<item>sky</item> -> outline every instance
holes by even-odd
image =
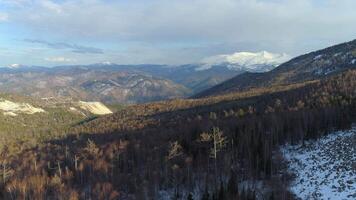
[[[14,64],[52,66],[72,64],[88,64],[104,62],[109,62],[123,64],[169,64],[174,65],[199,62],[205,58],[216,55],[245,51],[253,52],[266,51],[277,53],[284,53],[295,56],[326,47],[331,45],[356,39],[356,0],[350,0],[0,0],[0,66],[9,66]]]

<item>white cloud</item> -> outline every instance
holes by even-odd
[[[1,13],[0,11],[0,22],[8,21],[8,14],[6,13]]]
[[[348,22],[354,21],[356,16],[353,9],[356,5],[356,1],[344,0],[325,0],[323,6],[315,5],[313,0],[287,0],[283,1],[239,0],[175,0],[171,1],[159,0],[150,2],[122,3],[124,1],[74,0],[57,3],[47,0],[36,0],[18,13],[22,20],[35,28],[47,27],[54,32],[70,34],[77,34],[81,36],[107,36],[134,39],[187,39],[200,37],[209,38],[224,37],[228,39],[249,38],[255,36],[269,39],[278,37],[272,34],[282,36],[280,28],[291,37],[297,37],[310,33],[321,33],[329,25],[339,25],[343,26]],[[27,13],[28,17],[24,18],[22,13]],[[335,15],[330,15],[330,11],[334,11]]]
[[[66,62],[76,62],[76,59],[61,57],[51,57],[43,59],[46,61],[53,62],[57,62],[61,63]]]
[[[48,0],[44,0],[40,1],[42,7],[49,10],[53,11],[58,14],[62,12],[62,7],[60,5]]]
[[[93,41],[97,43],[106,42],[121,45],[126,49],[143,52],[147,54],[130,53],[126,62],[141,60],[145,62],[165,62],[186,60],[186,62],[197,61],[204,57],[223,53],[231,53],[237,51],[261,51],[267,49],[276,52],[286,52],[293,55],[299,54],[356,38],[356,26],[352,26],[356,19],[356,1],[352,0],[242,0],[168,0],[144,1],[140,0],[130,1],[74,0],[51,1],[47,0],[16,0],[18,7],[9,12],[10,18],[23,27],[27,27],[33,34],[46,37],[50,36],[61,42],[63,39]],[[219,48],[220,53],[213,49],[218,44],[222,44]],[[149,48],[153,49],[149,52],[145,52]],[[188,47],[189,53],[184,52]]]

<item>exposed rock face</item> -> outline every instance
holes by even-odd
[[[9,116],[16,116],[19,114],[32,114],[44,112],[46,111],[41,108],[37,108],[27,103],[16,103],[11,101],[5,100],[0,100],[0,110],[3,111],[3,114]]]
[[[84,110],[88,111],[93,114],[98,115],[103,115],[112,114],[113,112],[107,107],[102,103],[100,102],[89,102],[79,101],[79,107]]]

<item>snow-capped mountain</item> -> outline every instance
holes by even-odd
[[[195,97],[211,96],[231,92],[237,92],[259,87],[267,87],[273,85],[288,84],[320,79],[343,72],[347,70],[356,68],[356,40],[336,45],[320,50],[308,53],[294,58],[280,65],[271,71],[264,73],[250,73],[238,75],[231,79],[196,95]],[[239,61],[241,63],[252,64],[256,64],[259,59],[263,63],[268,63],[266,58],[270,58],[270,63],[276,63],[283,60],[284,56],[283,55],[276,56],[268,55],[268,53],[259,53],[263,56],[243,56],[239,59],[235,59],[235,62]],[[233,58],[239,58],[239,56],[233,56],[229,57],[224,57],[233,60]],[[249,57],[249,59],[241,59],[241,58]]]
[[[7,68],[16,69],[23,67],[24,67],[24,65],[18,64],[11,64],[7,66]]]
[[[143,64],[141,65],[120,65],[109,62],[105,62],[88,65],[60,66],[50,68],[15,64],[0,69],[0,89],[7,92],[17,92],[24,95],[43,96],[69,96],[71,97],[81,95],[81,99],[92,101],[101,101],[107,103],[122,103],[143,102],[189,96],[207,89],[245,72],[265,72],[273,69],[279,64],[287,59],[286,54],[274,54],[266,52],[253,53],[245,52],[241,52],[230,55],[220,55],[209,58],[202,64],[189,64],[176,66]]]
[[[280,53],[272,53],[265,51],[259,52],[238,52],[231,54],[227,54],[219,55],[208,57],[202,60],[202,65],[196,70],[204,70],[209,69],[214,66],[223,65],[227,66],[229,69],[236,70],[243,70],[257,72],[261,72],[268,71],[287,61],[292,57],[284,53],[278,54]]]

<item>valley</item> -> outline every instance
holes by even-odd
[[[296,199],[315,194],[317,198],[321,198],[318,186],[312,192],[298,190],[306,184],[313,185],[315,177],[302,182],[297,178],[305,175],[293,174],[306,169],[307,162],[315,162],[310,159],[294,161],[316,148],[310,141],[325,137],[336,130],[350,130],[356,119],[356,73],[353,64],[331,74],[282,83],[268,82],[258,87],[252,85],[241,91],[235,90],[193,99],[176,99],[123,106],[107,106],[99,102],[89,102],[63,97],[39,99],[35,97],[10,95],[2,97],[1,109],[3,113],[0,117],[3,137],[1,162],[5,173],[2,179],[4,189],[2,194],[5,199],[85,199],[89,197],[95,199],[184,199],[188,198],[201,199],[210,199],[216,197],[223,199]],[[337,167],[349,169],[339,173],[340,181],[352,179],[354,171],[352,162],[343,163],[342,157]],[[344,189],[347,200],[353,198],[350,188],[356,187],[354,182],[348,182]],[[343,155],[354,160],[354,152],[346,150]],[[328,177],[324,178],[318,185],[328,188]],[[330,197],[345,195],[336,188]],[[349,139],[347,146],[352,149],[355,140]],[[283,70],[287,64],[282,64],[274,70]],[[268,76],[271,72],[259,73],[260,77]],[[294,145],[302,145],[304,150],[299,151]],[[329,149],[322,149],[325,154],[329,155]],[[236,77],[250,77],[248,73]],[[17,116],[5,114],[12,111]],[[303,56],[294,60],[302,61]],[[286,143],[294,146],[285,147]],[[249,80],[243,84],[250,85]]]
[[[356,200],[356,25],[356,1],[344,0],[145,0],[0,0],[0,200]]]
[[[274,68],[288,57],[285,55],[275,55],[267,52],[255,53],[244,52],[236,54],[234,59],[222,60],[206,63],[190,64],[175,66],[142,64],[144,65],[120,65],[112,63],[102,63],[87,65],[58,66],[53,68],[34,66],[28,66],[6,67],[0,68],[0,91],[3,93],[15,93],[21,95],[26,95],[38,98],[72,98],[76,100],[93,101],[98,101],[109,104],[129,104],[142,103],[179,98],[185,98],[216,85],[237,75],[248,71],[253,72],[264,72]]]
[[[202,93],[202,98],[181,98],[129,105],[101,103],[108,97],[93,98],[77,95],[75,99],[70,96],[53,94],[48,90],[50,97],[41,97],[31,94],[3,94],[0,99],[1,166],[5,169],[2,173],[2,197],[6,199],[95,199],[185,199],[189,197],[196,199],[209,199],[217,196],[221,199],[292,199],[323,198],[324,191],[330,191],[325,197],[352,199],[355,184],[352,180],[355,172],[353,166],[355,144],[352,126],[356,119],[356,72],[353,65],[348,65],[353,58],[346,56],[345,66],[329,74],[306,76],[293,80],[294,75],[287,78],[291,81],[270,82],[266,77],[275,77],[269,80],[281,80],[278,71],[292,70],[293,62],[315,65],[308,54],[281,65],[272,71],[258,74],[261,82],[254,82],[254,73],[243,73]],[[47,75],[33,75],[39,72],[24,73],[34,81],[50,76],[52,85],[42,89],[53,88],[63,92],[68,86],[58,83],[74,69],[76,78],[69,82],[79,84],[91,77],[96,77],[93,85],[118,84],[118,79],[100,83],[99,78],[119,76],[122,72],[113,73],[114,69],[98,71],[79,67],[66,67],[58,69],[48,69]],[[351,55],[345,51],[355,49],[354,40],[310,55],[345,50],[344,55]],[[326,168],[324,180],[314,177],[310,169]],[[332,181],[328,178],[335,168],[339,170],[338,180]],[[332,155],[333,161],[315,160],[317,154],[323,154],[325,160]],[[335,130],[344,130],[346,139],[340,139]],[[235,80],[245,81],[242,86],[231,84]],[[125,79],[130,86],[130,75],[126,74]],[[86,82],[85,88],[97,88]],[[211,93],[221,88],[234,88]],[[302,172],[310,175],[305,181]],[[323,63],[330,63],[325,56]],[[25,76],[22,68],[19,76]],[[318,65],[321,71],[325,65]],[[14,83],[22,79],[14,78]],[[169,89],[174,93],[176,89]]]

